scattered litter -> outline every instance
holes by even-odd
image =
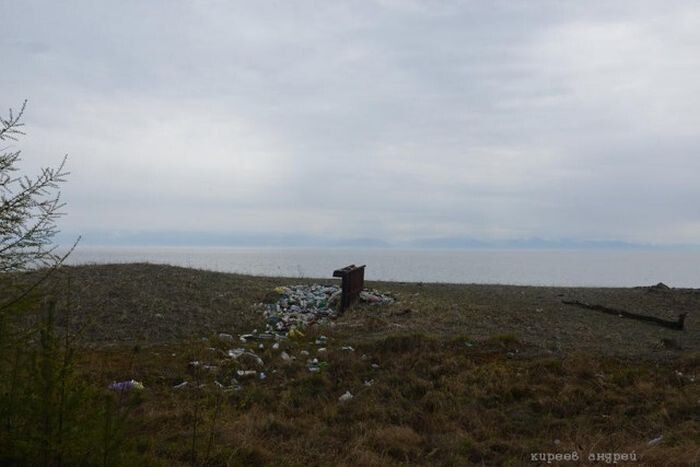
[[[320,361],[316,358],[313,359],[308,361],[307,364],[307,368],[312,372],[318,372],[322,369],[327,367],[328,363],[323,361],[319,362]]]
[[[313,358],[315,359],[309,361],[307,365],[307,368],[312,372],[316,372],[320,371],[320,366],[319,362],[317,358]]]
[[[691,382],[695,383],[695,375],[687,375],[679,371],[676,371],[676,376],[678,376],[680,378],[684,378]]]
[[[658,437],[653,439],[648,442],[648,445],[652,446],[657,444],[661,442],[663,438],[663,434]]]
[[[237,379],[235,377],[231,379],[231,389],[235,390],[233,391],[238,391],[242,389],[242,387]]]
[[[251,351],[247,351],[241,348],[235,348],[228,351],[227,355],[235,359],[238,359],[244,356],[248,356],[254,359],[258,365],[263,366],[264,362],[258,355]]]
[[[380,298],[370,294],[368,292],[362,291],[364,292],[360,292],[360,299],[367,302],[372,303],[378,302],[382,299]]]
[[[238,358],[245,353],[245,349],[241,348],[233,348],[235,349],[231,349],[227,352],[228,356],[233,358],[236,359]]]
[[[374,290],[364,289],[359,295],[360,300],[364,301],[371,304],[380,304],[382,305],[391,304],[395,302],[394,298],[387,294]]]
[[[265,365],[264,364],[263,360],[258,356],[252,352],[247,352],[247,353],[243,355],[249,355],[254,358],[257,364],[261,366]]]
[[[215,365],[205,364],[202,363],[198,361],[191,361],[189,364],[190,367],[194,369],[195,368],[200,368],[204,370],[211,371],[218,371],[219,367]]]
[[[109,389],[120,392],[123,392],[133,390],[140,391],[144,389],[144,385],[140,382],[136,381],[132,379],[133,380],[118,382],[114,382],[109,385]]]
[[[274,340],[269,346],[274,350],[281,350],[280,341],[287,338],[298,339],[306,337],[301,330],[307,326],[318,323],[334,325],[333,320],[338,314],[336,309],[339,304],[341,293],[340,286],[314,284],[275,288],[273,297],[274,303],[261,303],[256,305],[263,313],[266,323],[265,332],[260,332],[256,329],[248,333],[238,335],[239,342],[246,345],[223,352],[214,348],[212,350],[238,361],[242,368],[236,370],[237,377],[250,377],[262,380],[268,379],[268,372],[276,373],[274,369],[264,367],[264,360],[253,351],[266,349],[265,340]],[[365,289],[360,294],[360,300],[370,304],[388,304],[396,302],[393,297],[375,290]],[[322,335],[312,339],[319,357],[328,353],[328,338]],[[142,383],[131,380],[112,384],[110,388],[116,390],[143,389]],[[306,361],[309,372],[319,372],[328,366],[328,361],[321,361],[317,358],[311,358]],[[224,390],[239,390],[243,387],[236,378],[232,378],[230,388],[215,380],[216,385]],[[189,367],[219,371],[218,366],[192,361]],[[221,332],[217,334],[219,341],[234,342],[236,338],[232,334]],[[289,362],[296,359],[286,351],[282,350],[279,355],[283,362]],[[246,358],[252,359],[258,366],[257,370],[248,369]],[[191,385],[186,380],[172,387],[177,390]],[[353,395],[348,391],[339,398],[343,401],[352,399]],[[355,352],[354,348],[350,345],[341,347],[342,351]],[[310,356],[309,350],[299,350],[299,355]],[[371,386],[375,380],[364,380],[365,386]],[[303,348],[312,342],[299,342]],[[380,365],[372,363],[372,368],[378,369]],[[363,360],[369,359],[366,355],[362,355]]]

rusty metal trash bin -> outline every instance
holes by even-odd
[[[367,265],[357,266],[353,264],[340,269],[335,270],[333,273],[333,277],[340,277],[342,281],[340,307],[339,312],[344,312],[356,298],[357,298],[364,287],[364,270]]]

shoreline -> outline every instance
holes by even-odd
[[[61,267],[74,268],[97,267],[130,266],[145,265],[151,266],[174,268],[210,273],[225,274],[260,279],[278,279],[286,281],[295,279],[305,281],[338,281],[329,274],[326,278],[321,276],[287,275],[271,275],[240,272],[190,265],[183,265],[163,262],[143,261],[104,262],[98,261],[87,261],[78,263],[66,263]],[[493,286],[538,288],[593,289],[644,289],[656,286],[660,283],[666,285],[663,281],[654,284],[620,285],[567,285],[496,282],[463,282],[406,280],[392,279],[376,279],[368,278],[365,282],[408,285],[413,284],[418,284],[440,286]],[[684,292],[700,293],[700,287],[683,287],[669,286],[672,290]]]

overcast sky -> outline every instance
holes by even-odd
[[[162,231],[296,235],[379,238],[390,242],[439,237],[465,237],[485,239],[563,238],[651,243],[700,243],[700,4],[696,1],[424,1],[398,0],[358,1],[62,1],[0,0],[1,48],[0,108],[16,107],[28,97],[27,136],[20,141],[26,170],[57,162],[68,152],[71,176],[63,191],[69,215],[60,222],[64,232]]]

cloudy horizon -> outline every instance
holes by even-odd
[[[498,2],[381,0],[360,2],[226,2],[220,1],[63,2],[3,0],[4,33],[0,40],[5,68],[0,106],[18,108],[27,97],[26,136],[12,145],[23,150],[22,170],[57,164],[67,152],[70,177],[62,190],[68,215],[58,223],[67,236],[86,232],[86,240],[192,233],[191,242],[204,238],[368,239],[392,245],[442,239],[476,239],[491,244],[521,239],[663,245],[700,243],[699,133],[700,121],[700,6],[694,2]]]

